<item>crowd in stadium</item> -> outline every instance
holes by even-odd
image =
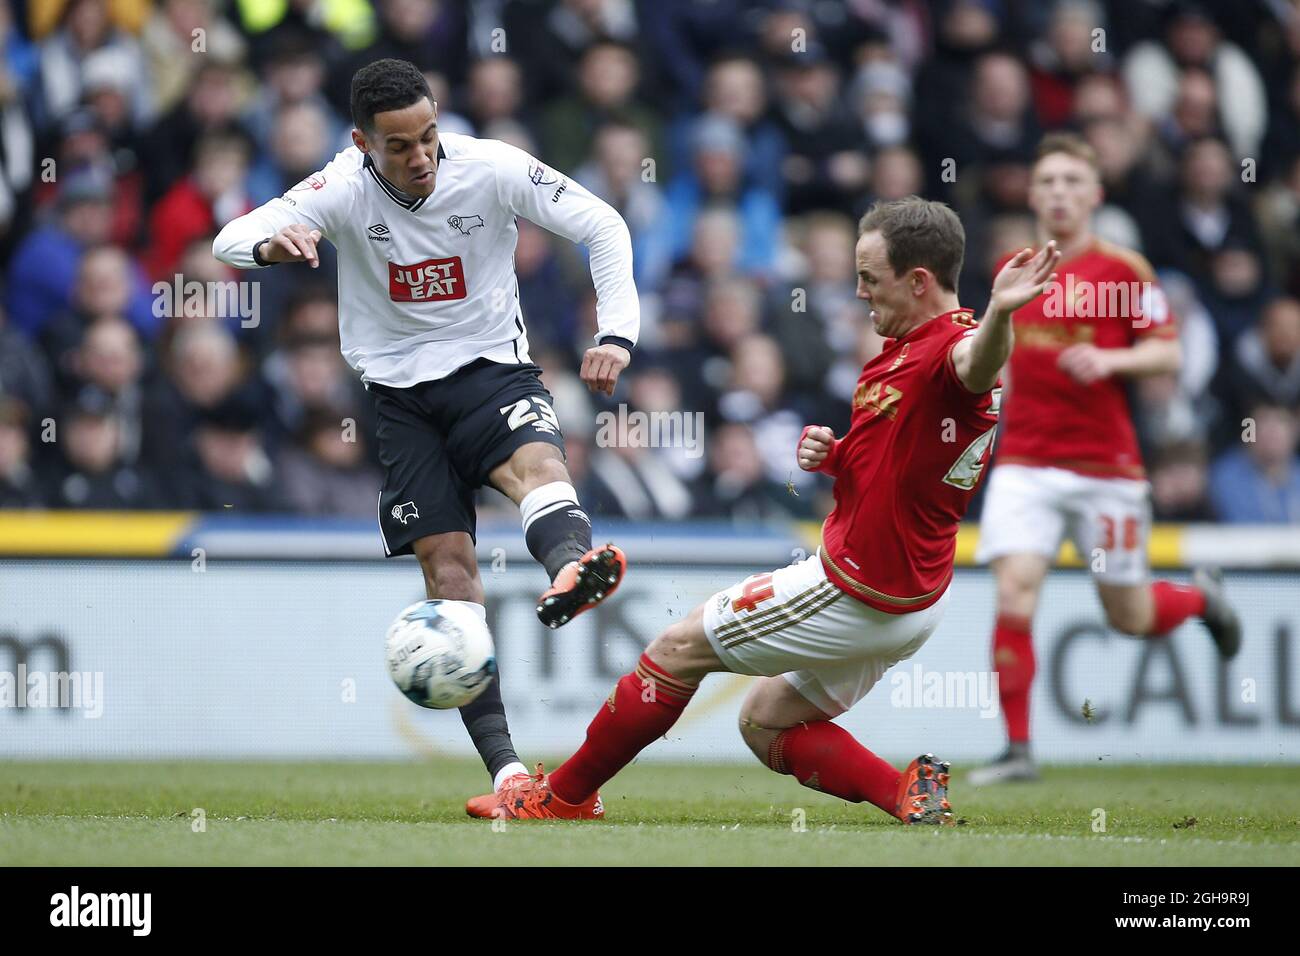
[[[704,517],[743,522],[824,514],[829,483],[794,466],[794,447],[805,422],[844,429],[859,368],[880,346],[855,295],[855,221],[874,200],[918,193],[950,202],[968,230],[962,303],[982,311],[998,256],[1035,240],[1025,200],[1035,145],[1045,130],[1078,129],[1099,152],[1107,198],[1095,224],[1099,235],[1142,252],[1156,267],[1181,325],[1182,372],[1142,381],[1132,394],[1158,519],[1300,523],[1300,4],[1073,0],[711,0],[228,0],[19,0],[0,9],[0,507],[229,509],[373,517],[379,484],[369,396],[339,355],[330,249],[318,271],[295,265],[238,275],[212,258],[211,241],[222,224],[294,186],[349,143],[348,82],[359,65],[390,55],[424,69],[439,106],[439,130],[508,140],[582,183],[620,210],[632,232],[644,327],[631,366],[612,401],[589,394],[574,373],[594,330],[594,301],[582,249],[520,221],[517,268],[528,335],[567,434],[570,470],[592,515],[650,520]],[[703,413],[707,440],[687,448],[598,441],[599,415],[623,404],[637,411]],[[154,285],[259,278],[254,321],[195,308],[160,308]]]

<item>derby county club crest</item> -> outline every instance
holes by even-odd
[[[447,221],[449,226],[464,235],[469,235],[472,229],[484,226],[484,222],[480,215],[472,215],[466,216],[452,215]]]

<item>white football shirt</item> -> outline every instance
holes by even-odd
[[[442,132],[439,143],[435,190],[429,197],[410,197],[383,179],[369,157],[353,146],[283,195],[225,225],[213,244],[216,258],[244,270],[264,266],[253,257],[256,246],[289,224],[302,223],[319,230],[337,249],[341,353],[364,380],[401,388],[444,377],[478,358],[514,365],[530,361],[514,266],[518,215],[576,243],[587,244],[597,303],[598,342],[615,342],[630,349],[638,339],[640,312],[633,278],[631,237],[619,213],[586,189],[519,149],[499,141]]]

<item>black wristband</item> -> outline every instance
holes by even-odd
[[[265,242],[267,242],[274,238],[274,236],[270,236],[258,241],[254,246],[252,250],[252,257],[255,263],[260,266],[269,266],[277,264],[263,259],[259,253],[260,246]]]
[[[634,347],[634,343],[628,339],[611,335],[604,338],[598,341],[598,345],[605,345],[610,344],[622,347],[632,354]]]

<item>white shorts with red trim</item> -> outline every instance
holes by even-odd
[[[1140,585],[1148,579],[1147,546],[1151,527],[1150,484],[1143,480],[1093,477],[1060,468],[1007,464],[992,468],[982,513],[976,558],[981,564],[1009,554],[1032,553],[1055,559],[1064,536],[1068,534],[1097,581],[1119,585]]]
[[[892,615],[873,608],[840,590],[828,580],[820,558],[816,553],[801,562],[768,573],[755,575],[713,596],[705,604],[703,618],[704,631],[718,656],[733,673],[758,676],[783,676],[802,695],[831,718],[845,712],[866,695],[892,665],[917,653],[939,624],[948,595],[923,610]]]

